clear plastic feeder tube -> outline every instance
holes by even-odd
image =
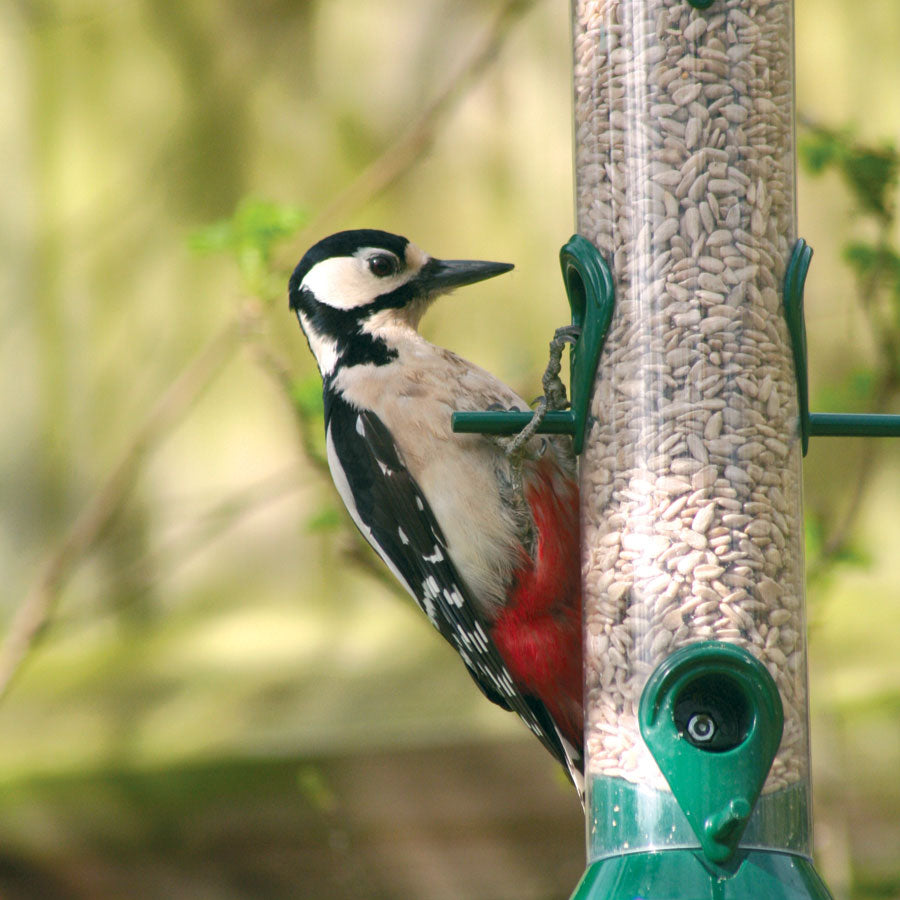
[[[793,30],[791,0],[719,0],[703,11],[682,0],[573,0],[577,228],[609,259],[615,283],[616,308],[595,383],[581,472],[586,648],[586,734],[590,860],[642,849],[698,846],[639,731],[637,712],[642,690],[655,667],[677,649],[700,640],[739,644],[764,664],[776,682],[786,718],[782,741],[741,845],[809,854],[809,770],[801,501],[801,453],[797,430],[797,385],[782,304],[782,285],[796,230],[793,125]]]

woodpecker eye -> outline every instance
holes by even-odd
[[[387,277],[396,274],[399,268],[399,262],[395,256],[386,254],[377,254],[368,259],[368,265],[370,270],[376,277],[381,278]]]

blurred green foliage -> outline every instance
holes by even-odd
[[[857,446],[818,440],[806,470],[806,551],[813,655],[821,651],[821,663],[811,667],[813,698],[818,686],[825,714],[812,729],[829,737],[813,745],[821,769],[845,780],[842,788],[830,783],[819,793],[819,814],[832,803],[849,803],[850,817],[864,815],[858,794],[873,796],[877,787],[849,774],[866,755],[893,760],[900,749],[900,668],[878,665],[896,652],[894,638],[879,639],[874,636],[885,628],[895,634],[900,622],[896,591],[848,589],[848,582],[879,583],[876,573],[896,539],[883,516],[872,516],[871,510],[885,502],[885,510],[896,507],[897,481],[885,473],[896,470],[897,449],[878,440],[863,441]],[[862,139],[853,128],[833,129],[806,120],[799,145],[799,157],[806,170],[821,182],[831,171],[838,174],[845,188],[836,253],[852,277],[842,300],[866,330],[861,345],[869,349],[863,360],[846,350],[833,369],[820,368],[813,408],[831,411],[896,412],[900,409],[900,238],[898,234],[897,201],[900,158],[892,141]],[[881,848],[900,844],[900,828],[895,815],[889,826],[869,834],[867,849],[850,858],[838,878],[837,893],[856,898],[898,897],[900,881],[891,866],[871,861]],[[807,304],[807,318],[815,317],[816,292]],[[827,821],[818,834],[835,835]],[[840,671],[840,660],[858,660]],[[856,843],[845,832],[844,845]],[[867,816],[876,818],[875,803]],[[870,664],[860,662],[867,653]]]
[[[841,174],[861,212],[872,213],[889,224],[893,219],[896,206],[896,192],[900,160],[892,143],[888,142],[878,146],[860,143],[852,129],[833,130],[820,125],[812,125],[799,146],[801,160],[809,172],[818,176],[830,167],[836,168]]]
[[[406,234],[439,255],[479,254],[517,262],[516,272],[471,297],[465,291],[428,313],[426,333],[499,373],[527,397],[536,393],[548,337],[566,314],[555,254],[571,231],[570,56],[567,13],[559,4],[399,0],[388,7],[365,0],[200,4],[52,0],[12,4],[0,23],[0,129],[6,178],[0,214],[0,388],[5,414],[0,440],[2,613],[6,623],[50,584],[50,622],[0,709],[0,892],[9,897],[294,896],[303,877],[321,879],[331,897],[360,896],[377,881],[404,810],[411,841],[392,872],[469,897],[460,880],[486,857],[519,877],[518,896],[562,896],[572,885],[571,871],[550,861],[549,834],[576,834],[564,858],[580,866],[580,812],[553,780],[554,767],[536,750],[532,769],[515,768],[530,745],[515,723],[480,700],[465,674],[358,541],[325,475],[320,380],[285,300],[287,275],[308,244],[338,227],[377,226]],[[820,865],[839,900],[900,897],[900,715],[899,450],[889,443],[820,439],[812,443],[805,469],[816,836]],[[797,0],[798,108],[818,121],[802,135],[799,231],[816,249],[806,302],[814,410],[898,411],[898,175],[900,14],[894,1]],[[524,784],[546,785],[560,819],[518,819]],[[455,745],[487,746],[454,781],[447,776]],[[479,819],[486,807],[465,791],[498,789],[496,834]],[[432,783],[409,763],[417,750],[439,768]],[[399,880],[378,897],[427,895]],[[452,839],[467,836],[456,866],[443,865]],[[431,796],[441,799],[433,818],[416,818]],[[458,802],[460,819],[439,818]]]
[[[865,317],[876,348],[866,366],[842,373],[840,382],[826,383],[818,390],[818,399],[828,410],[882,412],[900,405],[900,254],[897,242],[897,200],[900,157],[891,142],[872,144],[861,141],[851,128],[836,130],[814,123],[806,123],[799,145],[800,160],[810,174],[819,177],[831,168],[840,174],[846,186],[853,234],[847,236],[840,255],[855,276],[855,302]],[[861,504],[873,478],[873,466],[868,464],[858,466],[853,474],[855,495],[849,511],[839,517],[820,508],[808,512],[805,526],[809,584],[826,577],[834,566],[844,564],[863,567],[873,564],[873,555],[862,545],[855,527]]]

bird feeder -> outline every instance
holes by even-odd
[[[801,480],[801,461],[811,429],[807,394],[801,294],[811,252],[796,237],[792,0],[576,0],[573,4],[577,228],[610,261],[616,309],[592,393],[589,431],[580,465],[585,619],[587,827],[589,867],[576,898],[823,898],[829,893],[812,868]]]
[[[898,435],[898,417],[810,414],[807,396],[803,287],[812,252],[796,235],[792,0],[573,0],[575,187],[577,232],[560,257],[574,321],[583,328],[572,355],[572,410],[548,413],[540,430],[571,433],[580,456],[585,674],[585,760],[588,868],[572,900],[768,900],[830,897],[812,866],[801,464],[811,434]],[[508,434],[524,427],[528,413],[455,414],[454,429]]]
[[[791,337],[783,310],[783,284],[796,239],[792,1],[786,0],[691,2],[666,0],[576,0],[573,7],[577,229],[610,260],[617,304],[591,401],[592,426],[581,461],[586,663],[586,755],[589,868],[576,897],[828,897],[810,862],[810,791],[798,391]]]

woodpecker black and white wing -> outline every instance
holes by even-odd
[[[553,755],[572,771],[572,750],[565,745],[544,705],[538,699],[521,694],[477,613],[475,604],[448,553],[446,540],[425,497],[401,459],[390,432],[375,413],[352,406],[338,393],[325,391],[325,410],[327,455],[334,482],[357,527],[445,639],[457,650],[473,678],[488,699],[508,710],[516,712]]]

